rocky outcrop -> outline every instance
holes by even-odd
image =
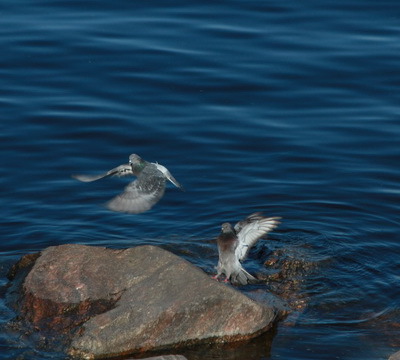
[[[208,343],[247,340],[270,329],[277,316],[277,311],[271,307],[259,304],[228,285],[216,282],[202,271],[178,256],[154,246],[143,246],[122,250],[117,250],[79,245],[63,245],[45,249],[36,260],[22,285],[23,295],[20,305],[20,311],[36,328],[49,330],[72,335],[68,342],[69,355],[90,359],[117,356],[156,350],[180,348],[184,346],[204,342]]]

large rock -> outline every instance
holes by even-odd
[[[174,254],[153,246],[143,246],[122,250],[117,250],[79,245],[64,245],[45,249],[37,259],[33,267],[26,277],[22,287],[24,295],[21,308],[22,313],[38,328],[46,327],[73,335],[68,349],[71,355],[90,359],[138,353],[153,350],[171,349],[202,342],[223,342],[249,339],[269,329],[278,314],[273,308],[257,303],[230,286],[216,282],[202,271]]]

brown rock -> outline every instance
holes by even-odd
[[[140,360],[187,360],[187,358],[181,355],[166,355],[162,356],[157,356],[153,357],[143,358]],[[133,360],[135,359],[130,359]]]
[[[14,280],[17,274],[28,269],[33,266],[35,262],[40,255],[40,253],[35,253],[31,254],[27,254],[21,257],[21,259],[15,264],[14,264],[8,272],[7,276],[9,280]]]
[[[302,289],[303,287],[305,278],[317,268],[318,264],[310,261],[306,259],[307,251],[301,247],[298,248],[294,247],[290,248],[286,247],[281,249],[275,250],[265,262],[264,264],[270,273],[269,275],[265,276],[263,280],[269,285],[270,291],[286,301],[290,308],[297,311],[301,311],[305,309],[307,305],[307,300]]]
[[[153,246],[143,246],[122,250],[116,250],[78,245],[64,245],[44,250],[27,276],[23,285],[25,295],[21,310],[33,324],[40,328],[47,327],[73,334],[69,351],[71,355],[92,359],[166,349],[202,342],[210,343],[243,340],[249,339],[269,329],[276,317],[276,312],[273,308],[261,305],[229,286],[217,282],[188,262],[169,252]]]

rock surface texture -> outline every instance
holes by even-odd
[[[187,360],[187,358],[181,355],[166,355],[164,356],[159,356],[146,358],[140,360]]]
[[[23,315],[37,328],[72,334],[69,344],[69,354],[80,358],[93,359],[139,353],[152,350],[175,349],[188,345],[205,342],[209,343],[247,340],[269,329],[277,316],[277,310],[257,303],[230,286],[216,282],[198,268],[174,254],[153,246],[141,246],[124,250],[117,250],[79,245],[63,245],[45,249],[36,260],[23,284],[23,295],[20,308]]]

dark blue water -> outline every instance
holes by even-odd
[[[236,221],[256,210],[284,218],[281,226],[257,247],[259,256],[252,256],[245,265],[253,271],[261,268],[271,250],[279,248],[314,264],[316,270],[303,273],[297,295],[306,305],[278,325],[270,353],[263,356],[272,359],[384,359],[400,348],[400,243],[399,239],[400,181],[400,4],[396,1],[261,1],[197,2],[53,1],[5,0],[0,3],[0,150],[2,202],[1,212],[0,281],[4,288],[8,268],[23,254],[39,251],[49,246],[70,243],[121,248],[153,243],[181,255],[211,274],[217,260],[215,240],[223,221]],[[184,194],[171,186],[153,210],[137,216],[110,212],[102,205],[121,190],[127,181],[113,178],[90,184],[79,183],[69,176],[75,173],[99,173],[127,161],[130,152],[165,165],[187,190]],[[63,358],[45,351],[20,334],[4,330],[4,325],[15,316],[0,300],[0,359],[28,359]]]

